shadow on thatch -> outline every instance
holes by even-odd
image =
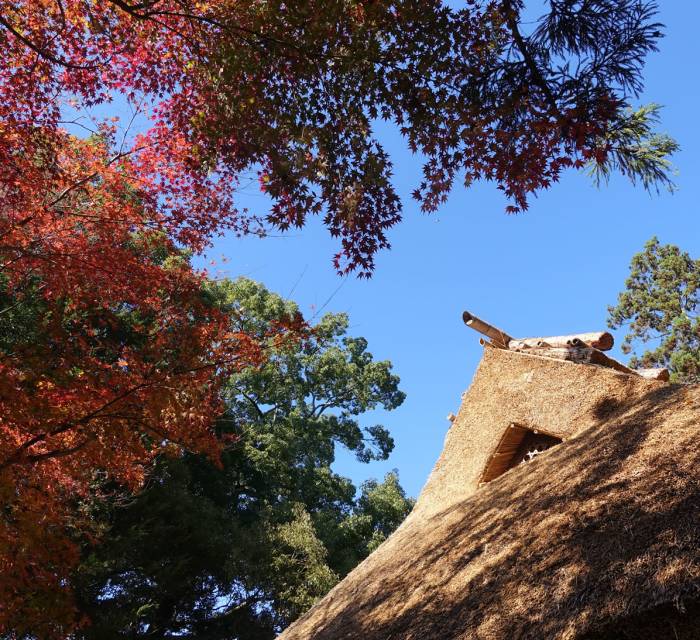
[[[667,604],[660,605],[640,614],[633,615],[625,619],[619,620],[584,637],[580,640],[663,640],[667,638],[675,640],[692,639],[698,638],[700,630],[700,601],[683,602],[681,607]]]
[[[578,638],[597,640],[636,638],[687,640],[700,637],[700,618],[697,601],[700,597],[700,494],[699,481],[700,457],[697,390],[653,385],[629,407],[617,397],[603,397],[590,407],[590,427],[542,454],[526,465],[519,465],[467,497],[427,516],[417,510],[397,533],[282,637],[286,639],[335,639],[389,640],[471,638],[482,640]]]

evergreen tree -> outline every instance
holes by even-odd
[[[700,259],[695,259],[675,245],[663,245],[654,237],[646,243],[644,250],[633,257],[625,290],[619,295],[617,305],[609,308],[608,326],[615,329],[625,325],[629,328],[622,347],[623,352],[632,354],[631,367],[669,367],[672,381],[694,383],[700,382],[700,314],[697,309],[700,298]],[[641,345],[651,346],[641,352]]]
[[[269,638],[305,611],[392,532],[412,508],[413,500],[407,499],[394,471],[382,482],[366,481],[356,499],[356,486],[331,470],[337,444],[353,451],[359,460],[386,459],[394,444],[384,426],[360,427],[358,416],[379,406],[393,410],[405,399],[388,361],[375,362],[364,339],[347,337],[348,319],[344,314],[327,314],[314,326],[304,343],[285,341],[276,346],[263,366],[232,376],[225,389],[226,411],[217,424],[221,437],[231,441],[218,466],[202,455],[188,454],[159,460],[144,491],[136,497],[112,492],[108,499],[97,496],[109,488],[105,482],[96,485],[96,500],[84,507],[102,530],[99,545],[85,544],[82,563],[74,579],[81,610],[92,621],[75,635],[87,639],[171,637],[233,639]],[[210,292],[217,304],[231,313],[234,329],[261,336],[298,312],[296,306],[247,279],[213,285]]]

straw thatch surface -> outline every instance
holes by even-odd
[[[488,350],[446,440],[445,447],[414,510],[397,532],[299,621],[282,634],[281,640],[451,640],[581,639],[592,640],[695,640],[700,638],[700,526],[700,387],[682,388],[605,369],[497,350]],[[510,422],[543,429],[565,441],[479,488],[480,475]]]

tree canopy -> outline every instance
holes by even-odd
[[[674,150],[668,139],[646,130],[640,137],[619,135],[648,121],[648,112],[627,111],[642,88],[643,63],[662,35],[662,25],[655,21],[656,3],[645,0],[550,0],[534,28],[523,22],[524,0],[468,0],[462,9],[453,9],[437,0],[306,0],[302,2],[147,0],[143,2],[74,0],[3,2],[0,35],[6,65],[0,77],[6,152],[37,144],[66,146],[59,132],[68,119],[65,101],[77,108],[98,104],[122,94],[137,109],[149,108],[152,127],[131,144],[104,153],[103,164],[127,167],[139,178],[138,194],[150,204],[155,218],[188,243],[200,244],[207,233],[223,226],[248,229],[251,219],[236,207],[235,192],[241,177],[252,171],[274,203],[264,218],[276,227],[301,226],[309,214],[322,214],[332,234],[341,238],[342,249],[336,258],[339,268],[370,274],[376,250],[388,245],[386,230],[400,220],[401,204],[391,184],[391,162],[373,132],[377,119],[390,120],[400,129],[411,149],[424,157],[424,178],[414,193],[428,212],[445,199],[457,176],[467,185],[479,179],[494,180],[510,200],[509,211],[526,208],[528,195],[553,184],[564,168],[592,163],[604,172],[614,167],[649,186],[669,181],[663,155]],[[81,182],[96,169],[84,165],[64,172],[66,185]]]
[[[79,557],[74,531],[93,528],[87,515],[75,509],[76,496],[88,496],[97,472],[133,491],[139,489],[153,461],[162,453],[196,449],[216,460],[221,445],[210,425],[222,409],[220,375],[261,363],[267,349],[290,336],[299,340],[297,329],[277,325],[265,336],[252,336],[236,330],[184,258],[165,243],[129,238],[136,258],[154,279],[129,293],[118,282],[104,285],[121,289],[122,302],[100,305],[100,293],[92,289],[93,304],[65,296],[54,300],[43,295],[52,280],[30,277],[20,290],[7,286],[0,294],[2,309],[0,399],[3,417],[0,432],[0,497],[3,506],[0,518],[0,626],[16,621],[47,624],[34,629],[40,637],[61,636],[76,621],[67,575]]]
[[[666,367],[670,369],[672,382],[700,383],[700,315],[698,308],[700,301],[700,259],[695,259],[675,245],[662,245],[655,236],[645,244],[644,250],[633,257],[624,290],[619,295],[617,305],[609,307],[609,326],[615,329],[625,326],[628,330],[622,348],[624,352],[632,354],[630,367]],[[642,351],[643,344],[652,346]]]
[[[160,459],[142,492],[133,499],[117,491],[108,499],[95,497],[88,507],[105,531],[98,546],[86,542],[75,580],[81,611],[92,621],[77,634],[83,638],[269,638],[308,608],[389,535],[399,525],[412,506],[392,472],[382,482],[368,481],[357,498],[354,484],[331,470],[337,445],[345,447],[363,461],[386,458],[394,445],[386,430],[378,425],[362,428],[357,420],[365,412],[378,407],[394,409],[404,398],[389,362],[374,360],[364,339],[347,336],[348,318],[341,314],[327,314],[313,327],[309,341],[285,344],[272,351],[263,366],[232,375],[224,386],[225,408],[216,428],[229,440],[218,467],[204,456],[192,454]],[[238,329],[256,334],[297,313],[295,306],[248,279],[219,284],[214,288],[224,304],[238,311],[232,318]]]

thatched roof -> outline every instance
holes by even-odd
[[[488,348],[447,437],[445,447],[411,515],[392,537],[281,636],[281,640],[432,640],[601,639],[688,640],[700,637],[700,387],[680,387],[595,367]],[[551,434],[564,441],[481,486],[482,475],[511,424]]]

